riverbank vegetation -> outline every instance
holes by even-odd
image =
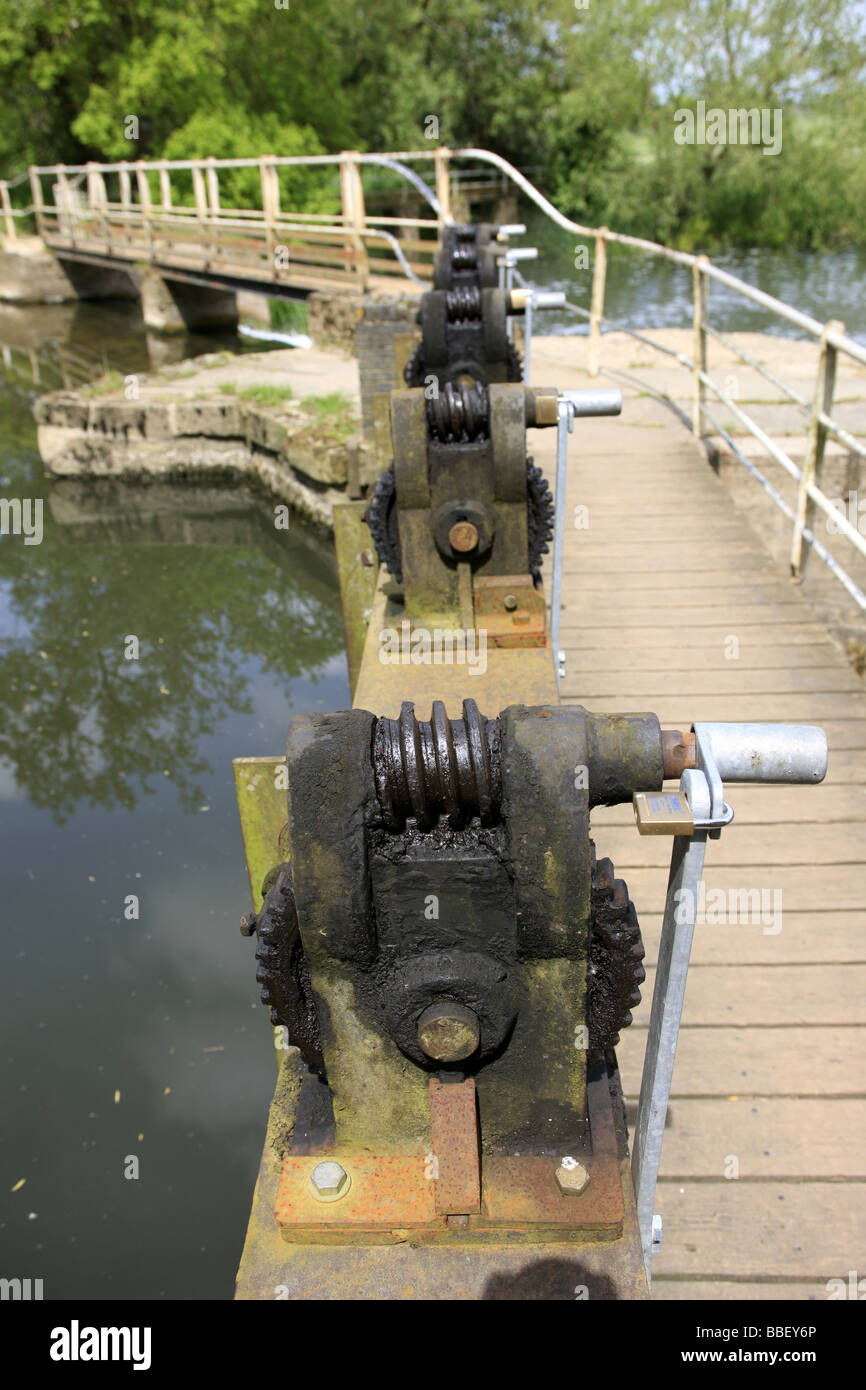
[[[508,0],[358,0],[101,0],[69,0],[62,6],[38,6],[0,0],[1,174],[9,178],[32,162],[318,153],[346,148],[412,150],[436,144],[493,149],[510,159],[574,218],[690,247],[728,244],[813,247],[866,241],[862,215],[866,183],[866,18],[861,0]],[[766,111],[781,144],[710,142],[706,120],[696,122],[696,143],[677,143],[678,110],[700,111]],[[331,172],[296,168],[281,175],[286,206],[327,213],[339,204]],[[258,174],[254,169],[230,175],[223,201],[243,207],[259,197]]]

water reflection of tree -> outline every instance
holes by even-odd
[[[282,563],[274,562],[272,527],[269,553],[249,543],[228,545],[69,544],[45,505],[43,544],[26,548],[20,536],[0,541],[0,576],[12,635],[0,644],[0,752],[35,805],[49,807],[62,822],[81,799],[108,808],[131,808],[169,774],[186,809],[202,801],[201,778],[211,770],[200,747],[228,715],[253,713],[249,682],[263,670],[287,684],[301,675],[315,683],[319,669],[343,648],[334,570],[326,549],[287,534]],[[45,487],[34,471],[31,447],[4,460],[4,494],[33,497]],[[124,659],[124,637],[137,635],[141,648],[138,662]]]

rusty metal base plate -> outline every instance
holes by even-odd
[[[649,1296],[644,1270],[621,1103],[616,1101],[611,1111],[620,1148],[618,1171],[623,1212],[621,1237],[599,1239],[586,1227],[570,1238],[566,1227],[548,1236],[525,1234],[516,1239],[509,1227],[492,1228],[486,1235],[457,1227],[434,1241],[421,1242],[412,1228],[401,1241],[375,1242],[358,1230],[338,1244],[300,1236],[288,1242],[273,1216],[283,1176],[269,1142],[265,1146],[237,1280],[236,1298],[243,1301],[407,1301],[646,1300]],[[611,1085],[618,1087],[615,1059],[609,1052]]]
[[[474,607],[476,628],[486,631],[488,644],[495,647],[544,647],[547,641],[544,591],[536,587],[530,574],[513,575],[476,575],[474,579]]]
[[[615,1127],[606,1072],[587,1083],[587,1095],[593,1152],[579,1155],[591,1178],[581,1194],[563,1194],[556,1181],[557,1156],[530,1155],[482,1157],[481,1169],[481,1211],[447,1215],[437,1199],[437,1165],[432,1155],[372,1156],[330,1152],[287,1156],[283,1160],[274,1215],[284,1240],[309,1243],[390,1242],[409,1239],[418,1243],[453,1241],[458,1231],[473,1240],[531,1237],[562,1240],[615,1239],[622,1235],[624,1210]],[[314,1166],[325,1158],[339,1161],[352,1180],[344,1197],[327,1204],[316,1199],[309,1184]]]

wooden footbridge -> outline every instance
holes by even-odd
[[[247,287],[274,295],[326,290],[333,293],[416,292],[430,280],[439,229],[452,213],[447,151],[434,152],[435,192],[404,162],[420,155],[373,155],[348,152],[333,156],[239,159],[169,160],[32,167],[25,178],[0,184],[7,237],[14,237],[19,216],[30,215],[43,242],[64,259],[112,266],[150,265],[168,277],[228,288]],[[432,205],[434,217],[375,214],[366,210],[362,172],[384,168]],[[287,203],[286,182],[301,169],[323,175],[323,200],[334,204],[332,213],[295,212]],[[226,204],[226,183],[241,176],[257,191],[243,208]],[[10,189],[29,187],[31,198],[26,208],[13,208]],[[335,186],[329,193],[329,172]]]
[[[738,787],[731,790],[736,820],[707,850],[704,914],[699,914],[657,1198],[666,1233],[653,1265],[655,1298],[844,1298],[866,1278],[866,1073],[866,691],[813,600],[825,594],[815,568],[845,597],[849,627],[863,629],[866,552],[857,496],[842,512],[822,483],[828,446],[847,452],[850,479],[866,454],[866,350],[837,323],[822,324],[727,274],[707,260],[565,219],[512,167],[488,152],[439,150],[374,156],[353,153],[307,160],[183,161],[32,169],[30,209],[44,242],[61,254],[114,262],[145,260],[166,273],[207,276],[210,283],[257,283],[271,291],[403,289],[428,280],[437,231],[450,218],[449,161],[458,157],[493,164],[565,231],[594,241],[590,336],[537,340],[532,352],[532,380],[568,389],[607,372],[625,392],[622,418],[577,422],[568,474],[559,644],[565,655],[562,696],[599,712],[655,710],[666,727],[686,727],[694,720],[816,723],[828,731],[830,772],[821,788]],[[664,379],[614,349],[623,328],[604,316],[605,254],[609,240],[670,259],[693,278],[694,322],[688,342],[630,333],[668,374]],[[595,812],[592,828],[600,853],[612,856],[641,912],[651,988],[665,894],[670,841],[637,836],[629,809]],[[713,328],[708,295],[715,282],[770,310],[811,345],[810,384],[785,382],[739,335],[726,339]],[[366,216],[361,171],[382,159],[400,171],[423,160],[433,163],[432,219]],[[340,211],[332,216],[284,212],[280,200],[281,171],[294,163],[336,165],[340,175]],[[725,450],[767,509],[756,527],[707,461],[707,441]],[[645,1002],[618,1049],[627,1098],[635,1103],[649,1018]],[[262,199],[255,209],[223,208],[219,182],[224,169],[258,168]],[[549,479],[555,475],[552,440],[541,434],[533,451]],[[176,173],[192,180],[193,203],[179,204],[172,183]],[[790,528],[783,558],[771,544],[777,521]],[[19,213],[0,184],[9,234]],[[778,424],[781,407],[795,414],[796,424]],[[730,386],[731,362],[743,385]],[[833,406],[842,374],[846,394]]]
[[[416,152],[364,153],[348,150],[337,155],[147,161],[34,166],[14,179],[0,181],[0,210],[7,239],[14,240],[25,218],[47,245],[66,260],[116,267],[150,265],[172,278],[231,288],[249,287],[271,295],[304,294],[314,290],[347,293],[380,291],[416,293],[430,281],[433,255],[442,225],[482,202],[500,223],[502,210],[515,205],[517,189],[508,166],[476,169],[451,165],[473,152],[439,149]],[[321,180],[316,197],[332,211],[313,213],[292,208],[292,177],[301,173]],[[429,182],[411,166],[432,162],[432,178]],[[377,187],[365,191],[363,174],[377,176]],[[427,205],[433,216],[409,215]],[[239,183],[244,187],[243,206],[237,207]],[[390,204],[397,214],[374,211]]]

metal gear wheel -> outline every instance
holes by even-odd
[[[379,559],[398,583],[402,582],[402,564],[393,463],[376,483],[365,515]],[[540,572],[543,556],[548,550],[553,533],[554,505],[552,494],[543,475],[530,456],[527,460],[527,507],[529,570],[536,578]]]
[[[256,959],[258,963],[256,978],[260,985],[262,1002],[270,1006],[271,1024],[286,1026],[289,1044],[297,1047],[308,1066],[322,1073],[324,1068],[316,1003],[311,985],[309,969],[301,938],[293,892],[290,863],[285,862],[272,869],[263,883],[264,900],[258,914],[250,913],[241,920],[241,933],[246,936],[257,935]]]
[[[369,502],[363,516],[369,528],[380,563],[384,565],[398,583],[402,582],[402,562],[397,514],[394,469],[393,462],[375,485]]]
[[[644,949],[635,909],[623,880],[615,878],[613,864],[609,858],[597,859],[594,843],[590,841],[592,858],[591,903],[586,1013],[589,1052],[604,1052],[619,1043],[619,1030],[632,1023],[631,1009],[641,1002],[640,986],[645,979]]]
[[[412,353],[403,370],[404,382],[408,388],[418,388],[424,386],[426,373],[423,355],[423,343],[418,343]],[[509,341],[506,351],[507,373],[507,381],[511,383],[520,383],[523,379],[523,368],[521,355],[513,343]]]
[[[530,456],[527,460],[527,513],[529,552],[529,570],[536,579],[540,573],[543,555],[548,552],[549,543],[553,536],[555,510],[554,499],[541,469],[536,465]]]

